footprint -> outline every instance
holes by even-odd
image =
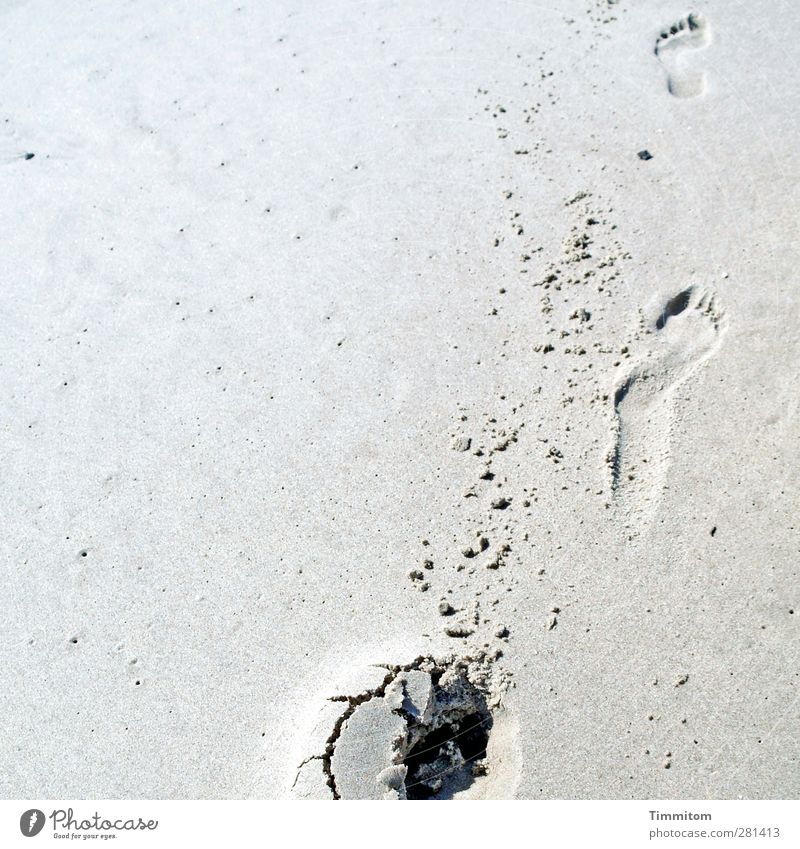
[[[328,799],[442,799],[512,796],[520,772],[515,753],[515,727],[502,702],[503,683],[494,680],[491,657],[481,653],[474,657],[418,658],[408,665],[372,667],[380,680],[356,692],[329,697],[322,707],[305,747],[307,754],[297,768],[290,794],[297,798]]]
[[[656,41],[654,52],[666,70],[668,90],[674,96],[684,98],[696,97],[706,91],[706,76],[703,70],[686,67],[689,62],[689,54],[708,45],[710,41],[710,30],[706,19],[698,13],[691,13],[662,31]]]
[[[651,511],[657,503],[665,482],[670,460],[670,440],[675,414],[675,389],[693,376],[699,368],[718,348],[726,325],[725,317],[712,294],[702,288],[688,287],[667,300],[652,325],[654,343],[649,355],[617,384],[613,397],[615,420],[613,445],[608,457],[611,473],[611,486],[614,500],[633,514]]]

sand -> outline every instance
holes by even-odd
[[[2,203],[2,557],[6,590],[2,597],[0,793],[27,798],[403,798],[412,782],[423,795],[446,798],[795,798],[800,794],[798,668],[798,362],[798,182],[797,5],[776,2],[555,0],[551,3],[489,2],[7,2],[0,4]],[[488,734],[478,755],[459,746],[470,716]]]

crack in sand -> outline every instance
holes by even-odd
[[[390,668],[383,681],[378,687],[357,696],[338,696],[328,697],[330,702],[347,702],[348,706],[338,718],[330,735],[326,741],[325,753],[321,756],[323,771],[327,779],[327,783],[333,794],[334,801],[341,799],[332,767],[332,761],[336,746],[345,724],[358,706],[374,698],[381,698],[385,693],[387,688],[400,672],[400,668]],[[298,776],[303,765],[302,763],[298,768]]]

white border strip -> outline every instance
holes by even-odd
[[[800,847],[800,804],[796,801],[546,801],[478,802],[415,804],[366,802],[168,801],[63,801],[0,801],[0,847],[80,844],[149,847],[216,847],[290,846],[299,840],[303,846],[340,847],[368,846],[384,849],[430,846],[453,847],[459,845],[506,849],[513,847],[608,847],[639,849],[646,846],[783,847]],[[31,808],[38,812],[33,817],[34,837],[22,836],[21,821],[30,828]]]

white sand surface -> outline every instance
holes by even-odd
[[[0,5],[1,372],[3,625],[0,647],[0,791],[4,797],[138,798],[325,797],[336,795],[403,795],[402,737],[409,717],[435,716],[428,683],[450,675],[492,720],[485,773],[450,795],[534,798],[796,798],[800,793],[798,606],[800,284],[799,5],[783,0],[644,0],[277,2],[4,0]]]

